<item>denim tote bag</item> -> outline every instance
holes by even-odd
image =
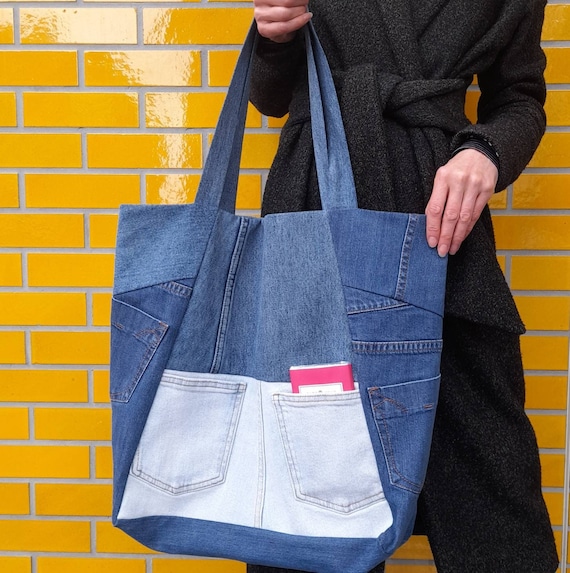
[[[135,539],[156,551],[224,558],[322,573],[364,573],[392,554],[410,536],[427,464],[438,394],[446,261],[426,244],[424,215],[367,211],[358,208],[347,146],[331,74],[312,25],[305,28],[310,85],[311,116],[322,210],[249,217],[235,215],[235,198],[248,95],[248,79],[256,34],[254,24],[244,45],[209,153],[194,205],[121,206],[112,310],[111,369],[114,480],[113,523]],[[291,366],[332,364],[351,363],[355,389],[328,393],[294,393],[289,379]]]

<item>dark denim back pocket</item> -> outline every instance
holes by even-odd
[[[423,485],[428,462],[439,387],[440,376],[431,379],[421,380],[386,386],[381,386],[368,388],[375,423],[380,437],[391,482],[394,486],[419,494]]]
[[[111,361],[113,365],[111,372],[111,400],[118,402],[128,402],[138,383],[156,351],[168,328],[167,324],[153,317],[145,312],[113,297],[112,305],[111,326]]]

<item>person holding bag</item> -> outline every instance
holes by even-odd
[[[255,16],[260,37],[254,59],[250,100],[262,113],[276,117],[289,113],[264,193],[262,215],[321,208],[314,164],[302,28],[312,19],[330,64],[338,95],[354,174],[359,208],[381,211],[426,214],[426,241],[442,258],[449,254],[439,401],[427,475],[419,500],[416,531],[427,534],[439,573],[553,573],[559,564],[552,531],[541,491],[541,472],[535,435],[524,410],[524,382],[519,339],[525,330],[497,261],[488,200],[515,180],[531,158],[544,132],[545,58],[540,46],[545,0],[484,0],[474,3],[463,0],[313,0],[308,9],[308,0],[254,0]],[[476,75],[481,92],[477,123],[471,124],[464,114],[465,93]],[[250,564],[247,573],[288,571]],[[372,571],[384,571],[383,564]]]

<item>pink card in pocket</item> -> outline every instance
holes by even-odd
[[[327,393],[336,393],[353,390],[355,389],[351,363],[345,362],[340,362],[337,363],[295,366],[290,367],[290,377],[293,393],[304,393],[308,394]]]

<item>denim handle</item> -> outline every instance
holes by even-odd
[[[305,28],[313,144],[321,199],[323,209],[356,208],[357,202],[352,169],[338,101],[330,69],[311,21]],[[257,42],[257,28],[254,20],[239,57],[234,73],[220,116],[204,168],[195,202],[208,207],[222,209],[234,214],[240,161],[249,95],[250,72]]]

